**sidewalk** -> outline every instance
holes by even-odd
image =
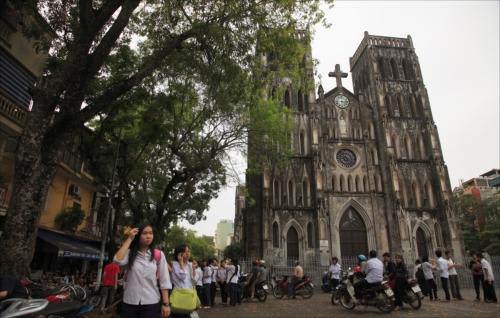
[[[471,318],[475,317],[480,318],[500,318],[500,303],[494,304],[474,301],[475,295],[473,290],[467,289],[462,291],[464,301],[438,302],[430,302],[427,297],[423,302],[422,307],[417,311],[413,311],[406,303],[404,311],[394,312],[388,315],[379,311],[374,307],[357,306],[353,311],[349,311],[343,308],[339,305],[333,306],[330,301],[330,294],[326,294],[319,290],[315,290],[314,296],[308,300],[299,299],[289,300],[278,300],[269,294],[266,303],[253,302],[249,303],[244,302],[241,306],[231,307],[223,305],[219,305],[220,301],[220,297],[216,298],[216,306],[209,309],[201,309],[198,313],[201,318],[264,318],[268,317],[272,318],[297,317],[305,318],[326,317],[332,318],[355,317],[428,317]],[[443,299],[444,295],[443,290],[438,290],[438,296]],[[500,295],[498,288],[497,289],[497,296]]]

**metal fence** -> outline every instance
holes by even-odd
[[[313,279],[313,281],[317,287],[321,285],[323,274],[328,271],[329,265],[321,265],[320,258],[315,259],[309,259],[304,262],[300,262],[305,274]],[[462,261],[454,259],[454,263],[463,265],[465,267],[457,269],[460,287],[463,288],[473,288],[473,280],[471,272],[468,268],[470,258],[466,258]],[[293,272],[295,262],[289,260],[286,265],[276,265],[266,261],[266,266],[268,270],[268,279],[271,279],[274,275],[277,279],[284,275],[291,275]],[[493,269],[494,275],[497,279],[500,279],[500,256],[493,256],[489,260]],[[345,257],[339,260],[343,270],[354,267],[356,263],[356,257]],[[252,260],[244,259],[240,261],[242,272],[251,272],[252,264]],[[407,263],[407,267],[410,275],[413,275],[414,263]],[[436,282],[440,288],[440,279],[436,279]],[[439,278],[437,271],[434,277]]]

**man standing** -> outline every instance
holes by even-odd
[[[390,253],[386,252],[383,255],[384,275],[387,276],[388,282],[389,282],[389,286],[393,289],[395,288],[395,274],[396,266],[394,262],[392,261]]]
[[[494,276],[492,268],[489,262],[483,257],[482,253],[477,253],[476,255],[478,260],[480,260],[482,269],[483,269],[484,282],[483,286],[484,292],[484,296],[485,302],[497,302],[497,299],[494,284]]]
[[[288,286],[288,298],[292,297],[294,293],[294,289],[297,284],[303,279],[304,273],[303,269],[300,265],[300,261],[296,261],[295,264],[293,275],[290,282]]]
[[[454,299],[460,300],[464,300],[463,299],[460,292],[458,277],[458,274],[456,270],[456,268],[458,268],[462,266],[459,264],[455,264],[451,257],[451,255],[450,251],[445,251],[445,259],[446,259],[448,263],[449,279],[451,289],[451,293]]]
[[[446,298],[446,301],[450,301],[450,295],[448,287],[449,277],[448,265],[448,261],[442,257],[442,251],[440,250],[436,250],[435,254],[438,258],[437,262],[437,266],[439,271],[440,276],[443,290],[444,290]]]
[[[330,283],[333,290],[334,289],[338,286],[340,282],[341,266],[338,262],[338,259],[335,255],[332,259],[331,264],[329,268],[330,279]]]
[[[120,272],[120,268],[118,264],[113,261],[104,266],[103,275],[101,291],[101,299],[100,308],[101,312],[104,312],[104,308],[108,306],[113,303],[118,285],[118,275]]]

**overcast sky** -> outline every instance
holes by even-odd
[[[327,19],[333,25],[328,29],[317,26],[312,44],[312,56],[318,60],[316,84],[321,82],[326,92],[335,87],[335,79],[329,78],[327,74],[334,69],[334,64],[340,64],[342,70],[349,73],[348,79],[343,79],[343,86],[352,91],[352,84],[348,58],[354,54],[366,30],[373,35],[404,37],[411,35],[420,64],[434,119],[437,125],[445,161],[448,167],[452,187],[458,186],[460,178],[466,180],[479,175],[493,168],[500,168],[500,83],[499,48],[500,44],[499,1],[337,1],[335,7],[327,11]],[[206,220],[189,227],[204,235],[214,235],[216,224],[222,219],[234,219],[234,202],[235,188],[233,184],[220,193],[219,197],[211,202]],[[234,158],[234,165],[243,174],[246,165],[241,158]]]

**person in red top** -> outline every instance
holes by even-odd
[[[120,268],[118,264],[114,262],[109,262],[104,268],[103,273],[103,277],[101,291],[101,311],[104,311],[105,307],[113,303],[118,284],[118,275],[120,272]]]

